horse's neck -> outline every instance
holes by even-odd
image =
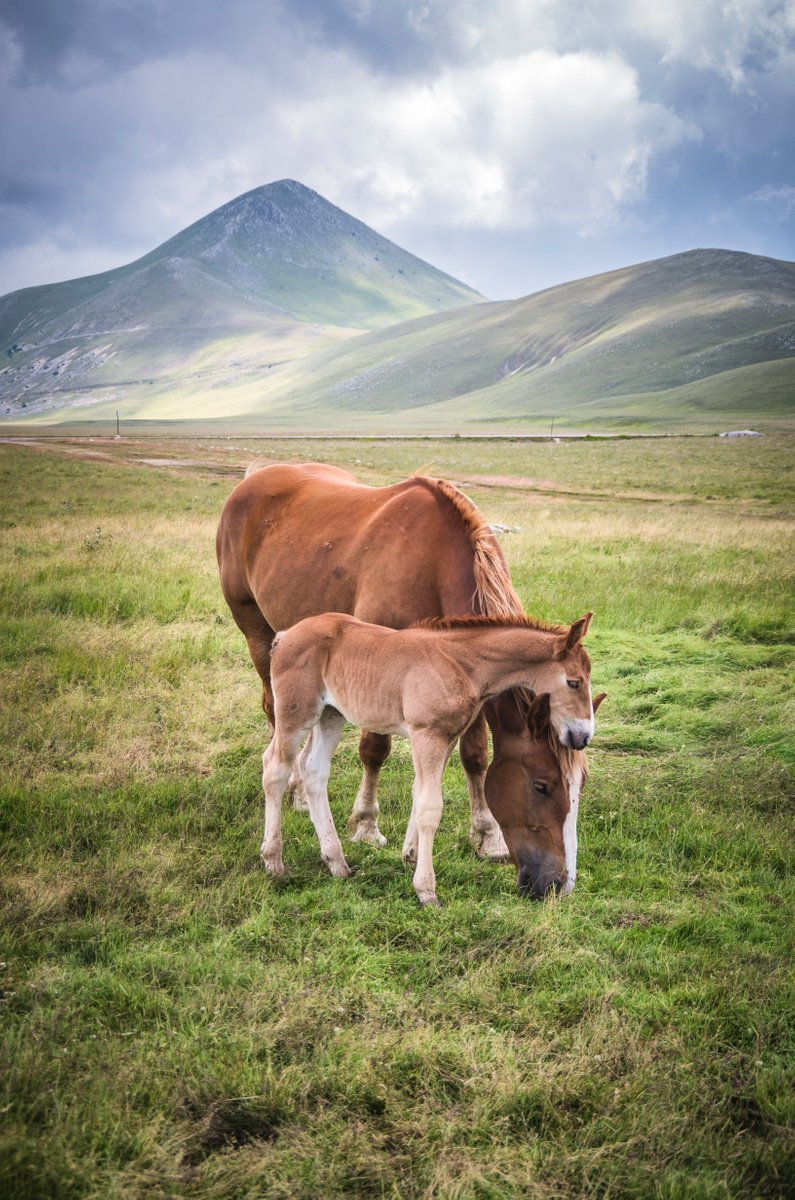
[[[536,668],[552,659],[559,648],[560,637],[550,631],[508,626],[493,628],[484,627],[460,632],[464,634],[458,644],[459,660],[473,682],[485,697],[523,684],[531,684]]]

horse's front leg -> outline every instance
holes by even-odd
[[[433,841],[440,822],[443,803],[441,785],[443,771],[451,748],[450,743],[441,735],[430,730],[412,732],[412,752],[415,773],[412,814],[416,829],[417,856],[413,882],[416,893],[422,905],[438,905],[435,874],[433,866]]]
[[[488,738],[485,718],[482,710],[460,739],[459,752],[467,783],[471,808],[470,840],[479,857],[503,862],[510,856],[499,826],[488,807],[485,796],[485,780],[488,763]]]
[[[362,781],[348,822],[348,833],[353,842],[368,842],[378,846],[385,846],[388,842],[378,828],[379,807],[377,797],[378,782],[380,770],[391,750],[391,738],[387,735],[363,732],[360,739],[359,754],[363,767]]]

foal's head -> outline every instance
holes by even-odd
[[[594,613],[588,612],[569,627],[556,627],[559,637],[553,659],[541,664],[537,670],[533,688],[536,694],[549,693],[549,722],[561,746],[573,750],[584,750],[594,734],[594,708],[592,704],[590,684],[591,667],[590,658],[582,644]]]
[[[576,877],[577,819],[580,792],[587,776],[585,753],[560,745],[553,726],[550,694],[539,695],[527,705],[516,693],[508,692],[496,698],[486,710],[494,739],[494,759],[487,772],[485,786],[487,803],[501,828],[513,862],[517,869],[519,890],[528,897],[543,898],[549,890],[566,895],[572,891]],[[594,713],[606,696],[603,692],[592,701]]]

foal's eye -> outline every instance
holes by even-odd
[[[567,687],[574,689],[578,689],[580,686],[580,680],[576,679],[567,679]]]
[[[539,781],[534,781],[533,786],[534,790],[540,794],[545,795],[549,795],[549,788],[547,783]]]

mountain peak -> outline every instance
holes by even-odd
[[[410,254],[298,181],[287,178],[253,189],[226,203],[147,254],[133,266],[146,266],[169,256],[190,259],[243,292],[280,308],[297,320],[370,329],[381,328],[398,321],[445,310],[483,300],[477,292]]]

